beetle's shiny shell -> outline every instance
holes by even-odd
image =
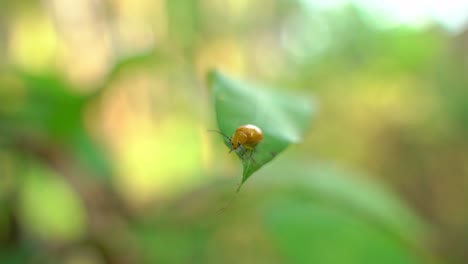
[[[239,147],[242,146],[246,149],[251,150],[260,142],[263,140],[263,133],[261,129],[254,125],[249,124],[238,127],[235,132],[231,139],[232,148],[235,150]]]

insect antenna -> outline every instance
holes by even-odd
[[[232,142],[230,138],[225,134],[220,131],[216,130],[208,130],[208,132],[215,132],[220,134],[227,140],[231,143],[232,146],[232,144]],[[233,149],[232,147],[231,147],[230,151],[228,152],[231,153]]]
[[[208,132],[215,132],[220,134],[227,139],[227,140],[231,142],[231,139],[226,135],[220,131],[216,130],[208,130]]]

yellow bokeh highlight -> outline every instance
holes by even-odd
[[[118,188],[132,204],[138,206],[151,201],[155,198],[168,197],[181,191],[200,180],[194,176],[201,171],[202,154],[200,150],[201,142],[197,132],[197,128],[193,121],[183,116],[173,115],[162,120],[156,124],[149,119],[141,118],[133,121],[133,128],[128,131],[118,147],[117,158],[118,177],[117,182]]]
[[[215,68],[222,71],[235,75],[242,76],[246,70],[246,55],[241,46],[240,42],[233,38],[223,38],[219,39],[216,39],[205,43],[198,51],[195,64],[197,69],[197,74],[202,81],[205,77],[205,74],[210,70]]]
[[[159,78],[150,71],[125,75],[120,77],[105,94],[101,103],[102,114],[100,124],[104,139],[110,150],[116,171],[115,185],[118,191],[132,207],[139,208],[157,199],[171,197],[189,189],[200,183],[202,172],[205,166],[207,151],[204,145],[208,138],[202,137],[202,127],[196,120],[193,113],[172,108],[172,96],[175,88],[166,78]]]
[[[53,66],[57,48],[57,36],[50,17],[38,14],[26,14],[17,18],[16,18],[12,25],[10,40],[8,44],[10,60],[15,64],[27,70],[34,71],[41,71]]]

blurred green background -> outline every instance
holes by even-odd
[[[415,2],[383,1],[379,4],[364,1],[260,0],[170,0],[72,0],[16,1],[0,0],[0,263],[424,263],[468,263],[468,36],[465,4],[450,1],[434,4]],[[318,102],[320,110],[302,143],[291,147],[251,177],[228,210],[217,212],[233,195],[241,176],[241,164],[216,136],[205,131],[216,127],[211,95],[205,83],[205,73],[214,68],[242,79],[303,93]]]

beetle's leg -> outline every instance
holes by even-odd
[[[253,158],[253,154],[255,150],[255,148],[251,149],[250,151],[249,160],[250,158],[251,162],[255,164],[256,163],[254,159]]]
[[[241,156],[242,160],[250,159],[254,164],[255,162],[252,157],[253,153],[253,149],[244,148],[242,153]]]

